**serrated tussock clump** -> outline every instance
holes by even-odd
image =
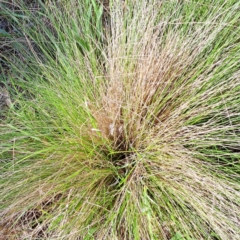
[[[31,8],[20,1],[14,5],[1,2],[3,15],[16,30],[9,40],[17,56],[2,56],[9,68],[7,87],[13,103],[0,123],[1,184],[0,199],[0,232],[6,237],[37,239],[216,239],[240,239],[240,187],[239,183],[240,135],[240,43],[240,2],[235,0],[187,1],[131,0],[127,1],[64,0],[38,2]]]

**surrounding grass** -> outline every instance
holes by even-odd
[[[240,2],[236,0],[187,1],[131,0],[122,1],[118,0],[103,4],[94,0],[64,0],[40,2],[30,9],[20,1],[13,6],[1,1],[2,15],[13,25],[14,32],[9,40],[16,57],[2,56],[10,69],[8,86],[13,104],[0,124],[1,185],[0,190],[0,230],[7,239],[84,239],[134,239],[139,240],[158,239],[240,239],[240,186],[239,182],[240,166],[239,162],[240,156]]]

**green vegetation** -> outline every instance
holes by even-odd
[[[14,239],[106,239],[133,240],[186,239],[240,239],[240,186],[239,182],[240,166],[240,42],[240,2],[236,0],[187,1],[141,0],[118,0],[103,4],[96,0],[68,0],[50,1],[39,2],[31,9],[20,0],[14,6],[1,1],[0,5],[1,13],[14,29],[10,35],[4,29],[0,32],[14,51],[14,55],[1,54],[9,68],[6,86],[10,93],[12,105],[0,122],[0,232]]]

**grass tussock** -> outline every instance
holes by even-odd
[[[193,1],[154,1],[140,0],[103,2],[92,0],[55,1],[37,2],[34,8],[27,8],[23,1],[12,5],[3,1],[1,5],[3,15],[12,25],[14,30],[8,42],[14,50],[15,56],[2,56],[10,69],[7,86],[11,97],[11,107],[0,123],[1,188],[0,195],[0,231],[7,237],[35,239],[170,239],[239,239],[240,186],[239,182],[240,164],[240,71],[239,66],[240,2],[235,0]]]

